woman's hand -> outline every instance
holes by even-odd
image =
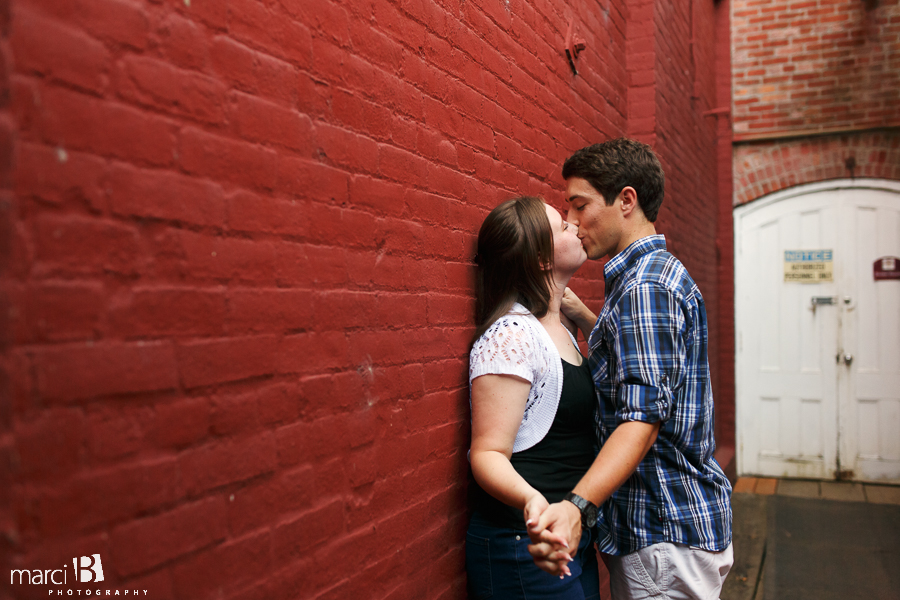
[[[581,538],[582,532],[580,511],[571,502],[563,501],[552,505],[542,512],[540,519],[529,526],[528,531],[532,544],[527,547],[538,567],[551,574],[561,576],[571,573],[567,564],[573,560],[572,556],[577,552]]]
[[[524,509],[524,517],[529,535],[533,543],[537,543],[543,536],[546,540],[542,545],[545,554],[541,556],[535,556],[535,561],[538,566],[551,574],[560,576],[571,575],[568,565],[573,559],[568,548],[568,541],[564,538],[552,534],[548,531],[542,532],[540,528],[541,515],[551,506],[542,494],[536,492],[527,502]],[[528,550],[533,553],[531,545]]]
[[[533,523],[536,524],[540,518],[541,514],[549,507],[549,503],[541,493],[537,492],[529,498],[524,507],[523,515],[526,525],[529,526]]]

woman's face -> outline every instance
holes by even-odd
[[[581,241],[578,237],[578,231],[577,227],[566,222],[558,211],[545,203],[545,207],[550,224],[554,247],[554,270],[562,274],[573,274],[588,258]]]

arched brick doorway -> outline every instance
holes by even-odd
[[[734,146],[734,205],[742,205],[769,194],[794,186],[832,179],[865,177],[893,180],[900,180],[900,132],[896,129],[885,129],[828,136],[741,143]]]

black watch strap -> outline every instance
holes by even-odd
[[[570,492],[563,498],[575,505],[581,513],[581,519],[583,527],[590,528],[594,527],[596,525],[598,513],[598,507],[589,501],[574,493]]]

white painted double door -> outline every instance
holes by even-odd
[[[737,421],[738,473],[763,476],[900,482],[900,280],[875,281],[872,263],[883,256],[900,256],[900,184],[872,180],[819,183],[784,192],[735,210],[735,249]],[[807,283],[785,282],[785,250],[832,250],[833,281]]]

